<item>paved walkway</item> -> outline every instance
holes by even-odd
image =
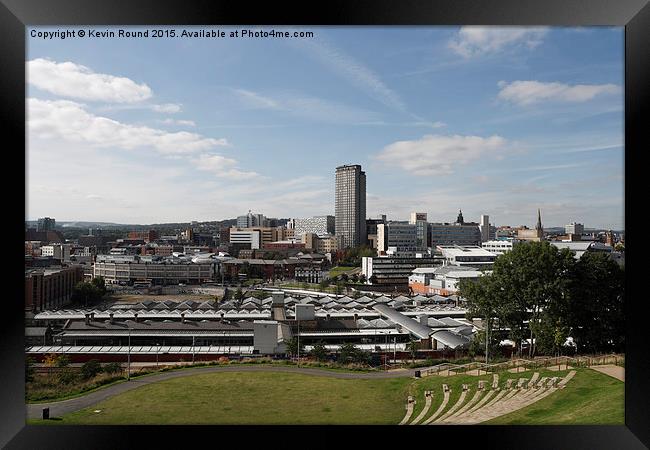
[[[612,365],[596,365],[589,368],[600,372],[615,378],[621,381],[625,382],[625,368],[620,366]]]
[[[281,372],[323,376],[344,379],[380,379],[406,377],[413,377],[416,369],[400,369],[383,372],[358,373],[350,372],[340,372],[311,368],[260,366],[227,366],[223,367],[201,367],[176,371],[172,371],[136,378],[99,389],[88,394],[66,400],[47,403],[27,404],[27,418],[41,418],[43,407],[50,407],[50,417],[60,417],[64,415],[93,405],[114,396],[148,384],[175,378],[208,373],[223,372]]]

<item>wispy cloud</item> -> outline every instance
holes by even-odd
[[[331,71],[337,75],[343,78],[375,100],[393,109],[403,112],[407,112],[406,106],[398,94],[388,87],[375,72],[361,62],[339,49],[338,49],[321,39],[313,39],[309,40],[302,40],[295,43],[301,48],[305,50],[308,55],[315,58]]]
[[[465,58],[470,58],[486,54],[495,53],[511,48],[522,47],[533,49],[542,43],[544,36],[548,33],[548,29],[544,27],[527,27],[463,26],[448,43],[448,47],[457,54]]]
[[[530,105],[536,103],[547,101],[568,102],[574,103],[587,101],[601,95],[612,94],[621,94],[621,87],[614,84],[586,85],[572,85],[554,82],[524,81],[514,81],[509,83],[501,80],[498,84],[500,89],[498,96],[499,99],[521,105]]]
[[[71,62],[58,63],[48,59],[38,58],[27,62],[27,79],[29,83],[38,88],[59,96],[89,101],[96,101],[126,103],[139,102],[150,98],[153,94],[152,90],[144,83],[139,84],[128,78],[93,72],[90,68]]]
[[[298,117],[316,121],[335,123],[351,123],[355,124],[365,121],[377,120],[379,116],[375,112],[323,99],[292,92],[281,92],[272,96],[244,89],[235,89],[234,91],[243,106],[251,109],[270,110]]]

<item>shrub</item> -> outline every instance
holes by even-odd
[[[61,384],[68,385],[66,384],[71,384],[77,381],[79,377],[78,376],[73,370],[69,369],[65,369],[58,374],[58,382]]]
[[[100,362],[96,359],[91,359],[82,365],[81,370],[81,377],[85,380],[92,378],[102,371]]]
[[[115,362],[110,362],[112,363],[107,364],[103,367],[103,371],[108,374],[113,374],[118,373],[122,371],[121,365],[119,363]]]

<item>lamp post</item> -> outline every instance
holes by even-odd
[[[131,330],[132,329],[128,328],[128,348],[127,352],[128,356],[127,363],[127,380],[130,380],[130,360],[131,340]]]
[[[156,367],[158,367],[159,363],[159,356],[160,344],[158,343],[156,343],[156,349],[157,347],[156,354]]]
[[[299,324],[300,326],[300,322],[298,319],[297,323],[298,323],[297,342],[297,348],[298,361],[297,363],[299,368],[300,364],[300,343],[299,339],[300,333]]]
[[[194,364],[195,360],[195,337],[193,334],[192,339],[192,364]]]

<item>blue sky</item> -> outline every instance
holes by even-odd
[[[126,223],[149,223],[218,220],[242,215],[250,209],[274,218],[334,214],[334,167],[343,164],[361,164],[367,173],[367,216],[387,215],[389,219],[406,220],[410,211],[428,212],[429,221],[453,221],[461,207],[466,220],[478,220],[480,214],[489,214],[493,225],[534,225],[538,207],[545,226],[561,226],[574,220],[590,227],[623,229],[624,37],[623,28],[412,27],[304,27],[314,38],[93,38],[44,39],[28,35],[27,65],[28,145],[27,220],[47,215],[61,221],[87,220]],[[211,27],[229,32],[243,27]],[[175,31],[207,29],[174,27]],[[298,28],[272,27],[292,32]]]

